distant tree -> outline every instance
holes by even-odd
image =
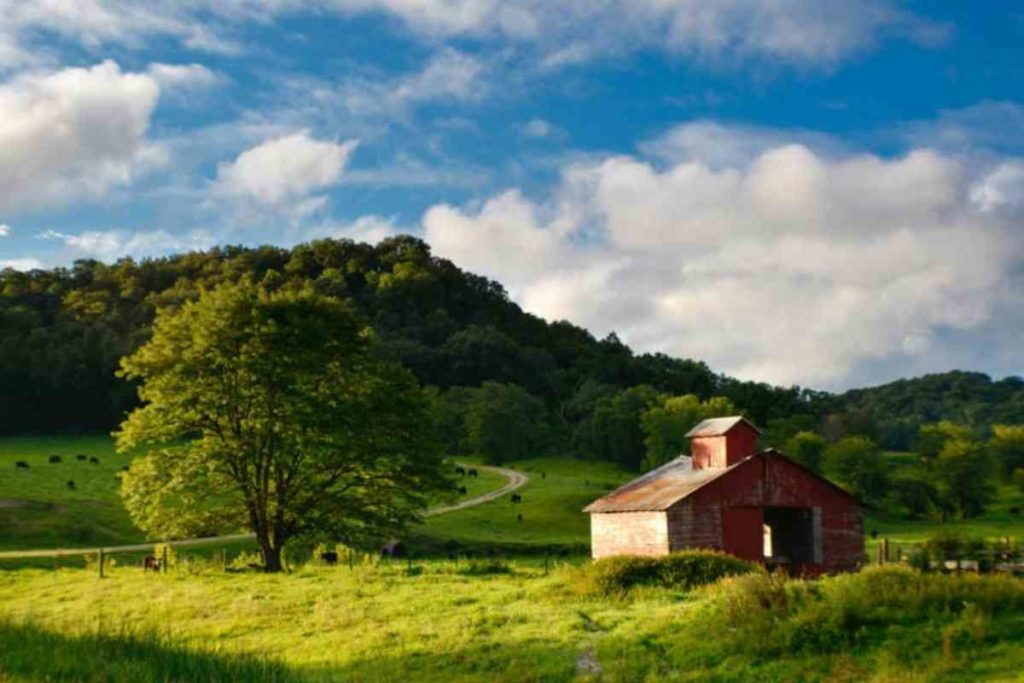
[[[823,454],[823,470],[827,477],[841,485],[865,503],[871,505],[880,505],[887,492],[889,484],[887,464],[881,451],[872,440],[864,436],[847,437],[828,447]]]
[[[1017,468],[1014,472],[1010,480],[1019,488],[1022,493],[1024,493],[1024,468]]]
[[[466,439],[469,452],[483,457],[487,463],[495,464],[536,455],[543,447],[545,432],[546,411],[543,403],[518,385],[486,382],[477,390],[473,391],[466,407]]]
[[[939,455],[946,444],[950,441],[974,441],[976,437],[974,431],[969,427],[946,420],[937,423],[924,425],[920,428],[916,444],[916,451],[925,462],[933,462]]]
[[[729,399],[724,397],[712,397],[702,402],[695,394],[680,396],[660,396],[657,403],[641,413],[641,428],[644,435],[645,457],[643,463],[644,469],[652,469],[671,460],[687,450],[688,444],[685,434],[699,422],[708,418],[735,415],[739,412]]]
[[[945,509],[943,500],[938,489],[931,483],[922,477],[909,473],[902,473],[893,477],[891,484],[892,495],[895,503],[904,509],[910,518],[925,518]]]
[[[805,414],[770,419],[765,426],[762,440],[766,446],[785,449],[792,438],[797,434],[803,432],[815,433],[820,423],[820,419],[813,415]]]
[[[580,435],[579,443],[585,454],[591,457],[618,463],[630,469],[639,469],[645,455],[644,436],[641,426],[641,415],[658,400],[658,392],[648,385],[639,385],[599,399],[595,404],[593,412],[586,424],[586,432]]]
[[[814,472],[820,472],[822,465],[822,457],[827,447],[827,443],[823,437],[814,432],[808,431],[801,431],[792,436],[785,445],[785,453],[791,458]]]
[[[976,517],[983,513],[995,495],[995,488],[992,481],[994,473],[990,453],[986,445],[974,439],[957,438],[946,441],[934,462],[933,471],[934,480],[947,509],[956,511],[966,518]]]
[[[442,473],[442,457],[433,439],[429,402],[409,372],[374,355],[372,342],[346,304],[306,289],[282,288],[275,291],[244,281],[204,292],[196,302],[158,314],[151,340],[122,362],[122,376],[138,383],[143,406],[131,413],[116,436],[119,451],[144,450],[122,479],[122,496],[133,521],[159,539],[246,525],[255,534],[268,572],[280,571],[282,549],[290,539],[324,537],[353,542],[394,534],[416,519],[432,493],[451,486]]]
[[[1001,474],[1008,480],[1019,469],[1024,468],[1024,425],[993,425],[993,434],[988,444],[997,459]]]

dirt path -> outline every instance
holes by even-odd
[[[463,465],[465,468],[474,467],[479,470],[488,470],[505,476],[509,481],[505,486],[470,499],[449,505],[435,507],[427,510],[423,516],[428,517],[473,507],[492,501],[525,485],[530,480],[526,474],[506,468],[480,465],[473,466]],[[73,548],[9,551],[0,552],[0,559],[21,559],[26,558],[72,556],[99,553],[100,547],[92,548]],[[168,544],[176,548],[192,547],[251,539],[253,534],[235,534],[222,536],[173,541]],[[116,546],[103,546],[104,552],[138,552],[151,550],[157,541],[145,543]]]

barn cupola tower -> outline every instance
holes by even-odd
[[[757,441],[760,431],[751,422],[740,416],[707,419],[701,422],[685,435],[691,440],[692,469],[722,469],[735,464],[747,457],[757,453]]]

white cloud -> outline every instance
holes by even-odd
[[[369,215],[360,217],[354,221],[347,223],[322,225],[304,231],[303,239],[310,240],[327,238],[338,239],[349,239],[354,241],[375,244],[387,238],[395,236],[401,233],[392,220],[381,216]]]
[[[1004,211],[1019,214],[1024,213],[1024,165],[1023,161],[1008,161],[1000,165],[980,180],[971,190],[970,197],[980,210],[986,212]]]
[[[173,64],[155,63],[148,66],[146,73],[150,76],[164,89],[171,89],[194,90],[208,88],[218,83],[220,79],[218,75],[203,65],[194,63],[190,64]]]
[[[25,271],[44,268],[42,262],[37,259],[31,258],[17,258],[15,259],[0,259],[0,270],[9,268],[14,270]]]
[[[107,61],[90,68],[69,68],[54,72],[23,75],[0,86],[0,210],[22,211],[47,203],[62,202],[72,198],[100,196],[116,186],[129,184],[140,171],[160,161],[160,150],[147,144],[145,136],[160,90],[156,80],[144,74],[122,72],[116,63]]]
[[[9,225],[0,223],[0,237],[5,237],[10,235],[11,229]]]
[[[216,240],[212,234],[202,231],[195,231],[185,234],[173,234],[162,230],[136,232],[120,230],[88,231],[73,235],[61,235],[68,255],[73,258],[88,257],[108,261],[127,256],[138,257],[163,255],[177,252],[207,248],[215,244]]]
[[[341,143],[313,139],[306,130],[270,140],[243,152],[232,162],[219,164],[215,186],[218,193],[267,205],[279,205],[301,201],[313,192],[337,184],[357,142],[353,140]]]
[[[241,48],[231,36],[244,23],[265,23],[282,16],[326,12],[350,16],[371,13],[396,17],[407,29],[429,41],[463,37],[494,38],[539,44],[549,66],[572,64],[601,54],[655,48],[702,60],[725,62],[759,58],[817,68],[832,65],[892,34],[929,45],[944,38],[945,29],[913,15],[893,0],[602,0],[523,0],[513,3],[496,0],[169,0],[33,0],[0,0],[0,68],[39,60],[38,38],[55,35],[96,51],[111,44],[140,48],[150,36],[170,36],[191,49],[231,52]]]
[[[471,56],[452,48],[444,48],[432,56],[422,69],[392,78],[381,79],[357,77],[348,77],[338,91],[319,92],[320,104],[337,101],[350,114],[367,117],[400,116],[406,113],[414,106],[423,103],[441,101],[468,101],[480,98],[486,89],[482,78],[485,68],[482,62]]]
[[[498,278],[528,310],[551,319],[567,318],[601,334],[615,330],[636,347],[706,360],[717,369],[762,381],[843,386],[859,364],[900,358],[915,359],[926,349],[941,347],[945,331],[975,330],[995,321],[1008,301],[1014,273],[1024,261],[1024,244],[1014,221],[987,211],[970,189],[979,185],[956,158],[920,148],[897,158],[823,151],[800,144],[747,145],[748,131],[739,128],[731,141],[724,126],[716,131],[734,149],[714,167],[690,154],[662,166],[634,156],[620,156],[569,166],[556,201],[539,205],[512,191],[496,196],[478,208],[434,207],[423,216],[424,233],[437,252],[472,270]],[[1002,177],[997,169],[981,183]]]

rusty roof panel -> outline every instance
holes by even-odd
[[[680,456],[674,460],[622,486],[584,508],[584,512],[592,513],[665,510],[711,481],[740,465],[741,461],[727,468],[692,469],[691,458],[687,456]]]
[[[684,436],[689,437],[701,437],[718,436],[723,435],[742,422],[746,424],[760,434],[761,432],[752,422],[741,416],[732,416],[706,419],[699,423]]]

